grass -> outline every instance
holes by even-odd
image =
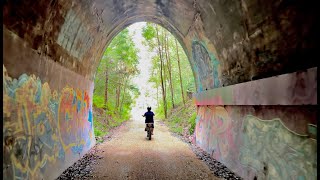
[[[108,132],[109,128],[108,128],[107,124],[106,124],[97,117],[96,118],[94,114],[94,132],[95,136],[102,137],[108,134]]]
[[[182,135],[185,133],[192,135],[194,132],[196,124],[196,108],[192,102],[191,100],[190,100],[186,102],[186,106],[185,106],[182,104],[181,104],[170,112],[168,113],[170,114],[168,118],[163,120],[168,126],[170,130],[171,131],[179,134]],[[184,129],[187,129],[188,132],[184,132]]]
[[[179,134],[183,134],[183,127],[179,126],[178,127],[172,128],[170,128],[172,132],[178,133]]]
[[[116,127],[120,125],[125,121],[126,121],[130,118],[129,115],[125,114],[121,117],[115,116],[115,115],[111,118],[109,115],[108,120],[107,122],[106,118],[107,114],[106,114],[104,109],[102,108],[94,107],[93,119],[94,119],[93,123],[94,127],[94,131],[95,137],[102,137],[106,136],[109,132],[109,130]],[[100,139],[96,142],[101,142],[104,140],[99,140],[102,138],[97,138]]]
[[[194,112],[189,119],[188,122],[191,126],[189,128],[189,133],[192,134],[193,134],[195,129],[196,123],[196,114],[197,116],[196,112]]]

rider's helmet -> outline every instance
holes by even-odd
[[[151,109],[151,107],[147,107],[147,110],[150,111]]]

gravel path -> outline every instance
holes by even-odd
[[[63,173],[58,179],[122,179],[134,180],[137,179],[181,179],[185,180],[210,179],[241,179],[228,170],[225,166],[213,159],[205,152],[188,142],[188,139],[172,134],[164,124],[156,121],[154,133],[151,141],[147,140],[143,121],[138,121],[132,120],[121,126],[113,134],[110,139],[110,135],[105,142],[97,145],[91,150],[81,159]]]

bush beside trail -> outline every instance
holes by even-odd
[[[167,119],[162,119],[167,126],[169,127],[170,131],[177,134],[189,139],[192,139],[194,133],[196,122],[196,107],[193,103],[191,99],[190,99],[186,102],[185,106],[182,104],[171,110]]]

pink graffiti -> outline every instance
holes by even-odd
[[[198,111],[199,121],[196,127],[196,136],[198,145],[204,149],[208,151],[213,151],[213,156],[217,159],[222,161],[228,157],[232,153],[232,149],[235,148],[235,145],[232,131],[231,120],[226,109],[221,106],[211,106],[207,107],[200,107]]]

